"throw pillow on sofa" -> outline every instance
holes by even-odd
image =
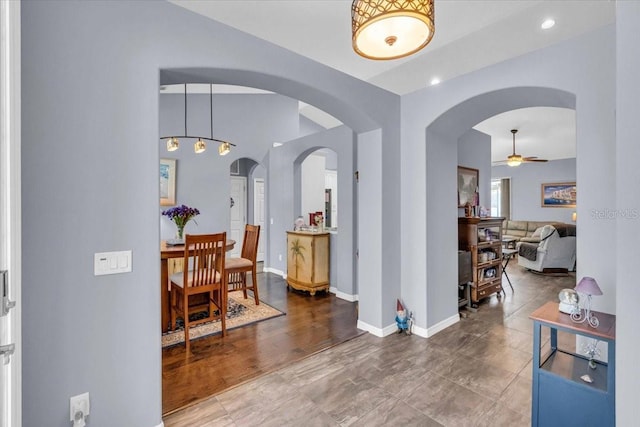
[[[531,236],[532,238],[536,238],[540,239],[541,237],[542,231],[544,227],[539,227],[533,232]]]
[[[533,232],[531,236],[527,237],[522,237],[519,241],[531,243],[536,243],[540,242],[542,238],[542,234],[544,227],[539,227]]]

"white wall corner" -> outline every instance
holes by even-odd
[[[411,329],[412,334],[415,335],[425,338],[428,338],[429,336],[428,331],[429,333],[428,329],[422,328],[414,324]]]
[[[350,302],[354,302],[359,300],[359,295],[357,294],[354,295],[345,293],[340,291],[335,287],[330,287],[330,292],[336,295],[336,297]]]
[[[280,276],[284,279],[286,279],[286,273],[283,272],[283,271],[273,268],[267,267],[263,267],[263,272],[268,272],[276,274]]]
[[[382,329],[368,324],[358,319],[357,324],[357,328],[368,332],[376,336],[380,337],[384,337],[390,335],[394,333],[398,330],[396,323],[394,323],[383,328]]]

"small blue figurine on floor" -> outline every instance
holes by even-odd
[[[397,299],[397,314],[395,318],[397,323],[398,333],[404,332],[410,334],[409,326],[408,321],[409,320],[406,314],[406,312],[401,302]]]

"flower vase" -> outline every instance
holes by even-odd
[[[182,242],[184,242],[184,228],[182,227],[178,227],[176,234],[176,240],[178,240]]]

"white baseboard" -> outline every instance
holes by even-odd
[[[284,279],[286,279],[286,273],[283,272],[283,271],[273,268],[267,267],[263,267],[263,272],[268,272],[276,274],[280,276]]]
[[[411,333],[414,335],[421,336],[419,337],[428,338],[429,336],[428,331],[429,330],[418,326],[414,324],[411,329]]]
[[[357,294],[353,295],[349,294],[339,291],[334,287],[330,287],[330,292],[334,294],[339,298],[350,302],[354,302],[359,300],[359,298]]]
[[[376,336],[380,337],[384,337],[392,334],[397,331],[397,325],[394,323],[383,328],[382,329],[368,324],[358,319],[357,324],[357,328],[368,332]]]
[[[425,338],[430,337],[452,325],[460,321],[459,315],[455,315],[442,321],[431,327],[425,329],[414,324],[412,327],[412,334]],[[357,328],[368,332],[379,337],[384,337],[392,334],[398,332],[397,324],[394,323],[383,328],[382,329],[368,324],[358,319]]]
[[[413,325],[412,332],[414,334],[426,338],[430,337],[460,321],[460,317],[458,313],[428,328],[422,328],[416,325]]]

